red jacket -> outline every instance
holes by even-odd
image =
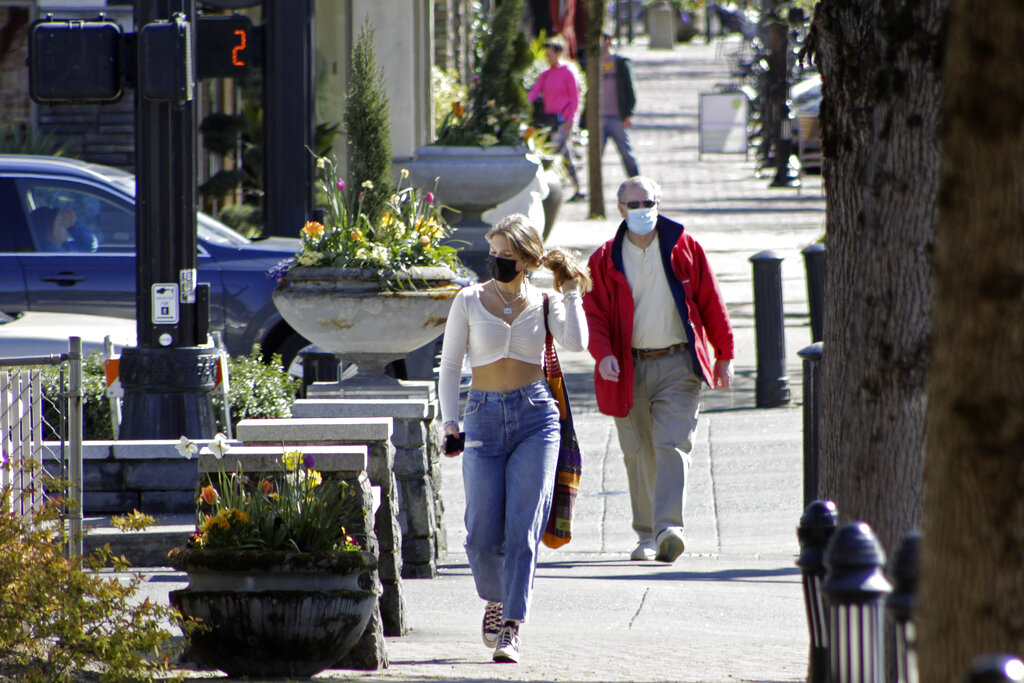
[[[595,368],[595,386],[599,411],[614,417],[625,417],[633,406],[633,380],[634,372],[631,341],[633,326],[634,303],[630,286],[624,274],[621,245],[627,229],[623,221],[614,237],[596,250],[589,259],[590,272],[594,283],[593,290],[582,298],[589,329],[588,350],[598,364],[606,356],[613,355],[619,360],[620,374],[617,383],[604,380]],[[706,382],[712,383],[713,365],[708,350],[709,341],[714,348],[715,359],[732,359],[734,355],[733,335],[727,310],[716,279],[699,244],[685,233],[682,225],[659,214],[657,227],[662,260],[677,309],[684,323],[691,360]]]

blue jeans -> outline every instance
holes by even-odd
[[[625,127],[621,116],[601,116],[602,126],[601,151],[603,156],[604,148],[609,137],[613,139],[620,154],[628,177],[639,175],[638,164],[630,142],[629,130]]]
[[[560,437],[558,407],[545,380],[504,393],[469,390],[464,418],[466,444],[462,460],[466,501],[465,522],[467,530],[466,551],[479,596],[485,600],[503,603],[503,619],[525,621],[531,599],[538,547],[551,507]]]

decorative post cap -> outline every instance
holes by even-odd
[[[824,569],[824,551],[837,526],[837,509],[834,503],[828,500],[815,500],[808,505],[800,520],[800,524],[797,531],[801,552],[796,564],[807,571]]]
[[[870,526],[862,521],[842,526],[833,536],[826,547],[824,559],[826,574],[822,589],[831,602],[843,604],[877,602],[891,591],[892,587],[882,571],[885,564],[885,553]]]
[[[1012,655],[1002,654],[986,654],[976,657],[967,675],[963,679],[963,683],[1009,683],[1024,681],[1024,662]]]
[[[905,621],[910,619],[912,611],[916,603],[919,549],[921,536],[920,532],[914,531],[907,535],[894,555],[889,574],[893,577],[894,589],[887,599],[886,606],[896,621]]]

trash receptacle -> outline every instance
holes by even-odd
[[[667,0],[648,7],[647,21],[649,37],[649,49],[670,49],[674,48],[675,38],[674,11],[672,6]]]

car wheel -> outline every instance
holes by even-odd
[[[273,349],[266,353],[267,358],[273,354],[280,354],[281,358],[281,366],[297,377],[302,377],[302,367],[298,353],[313,344],[303,337],[303,336],[293,332]]]

